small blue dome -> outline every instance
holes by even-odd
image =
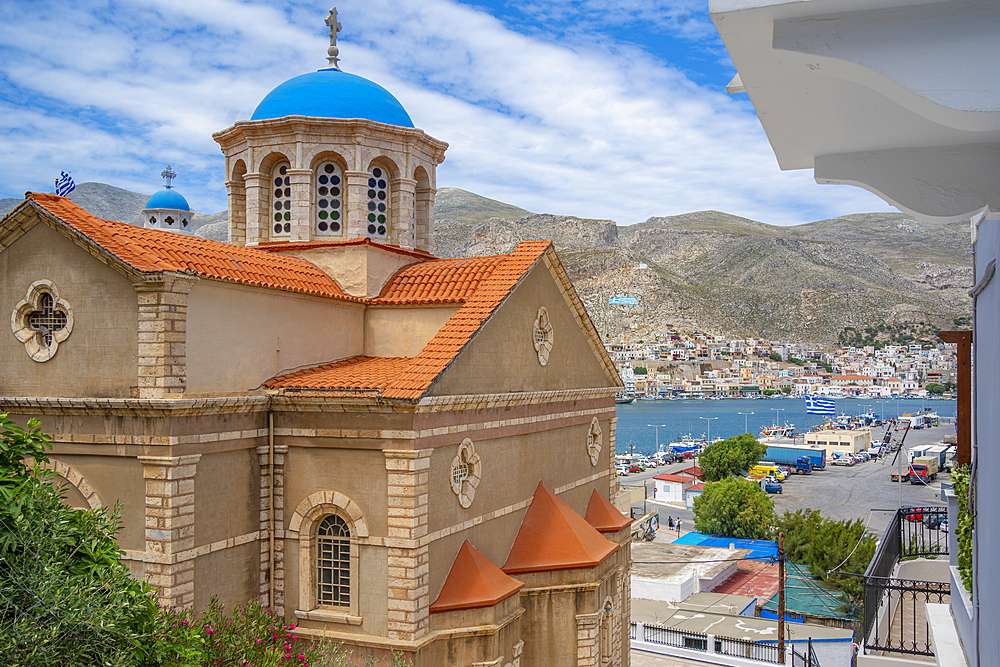
[[[264,98],[251,116],[251,120],[278,118],[295,115],[330,118],[360,118],[405,127],[413,127],[412,121],[398,100],[382,87],[367,79],[332,68],[328,68],[293,78],[279,85]]]
[[[147,202],[145,209],[166,209],[187,211],[190,212],[189,205],[185,198],[173,189],[164,189],[155,193]]]

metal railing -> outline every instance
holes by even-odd
[[[891,520],[864,577],[864,645],[867,650],[934,656],[923,608],[926,603],[946,603],[950,598],[950,584],[946,583],[893,578],[892,574],[901,560],[923,556],[948,555],[948,535],[945,529],[946,507],[934,506],[903,508],[899,509]]]
[[[715,637],[715,653],[773,663],[780,663],[778,647],[776,644],[761,644],[746,640],[726,637]]]
[[[819,662],[812,647],[812,642],[810,638],[804,654],[799,652],[792,646],[791,653],[791,667],[822,667]]]
[[[781,664],[778,658],[778,647],[774,644],[763,644],[741,639],[717,636],[711,637],[713,651],[709,651],[710,635],[694,632],[682,631],[653,624],[642,624],[642,641],[649,643],[672,647],[744,658],[774,664]],[[631,622],[630,627],[630,639],[637,639],[639,623]],[[817,663],[798,663],[807,667],[819,667]]]

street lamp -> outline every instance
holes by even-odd
[[[656,440],[656,448],[655,452],[657,453],[661,450],[659,450],[658,435],[658,428],[662,427],[666,427],[668,425],[653,425],[649,424],[646,426],[651,427],[655,428]]]
[[[711,445],[710,430],[710,424],[711,420],[718,419],[718,417],[709,417],[699,416],[699,418],[708,421],[708,429],[707,442],[706,446]],[[697,455],[696,453],[695,462],[695,468],[697,468]]]
[[[745,432],[749,434],[748,425],[748,415],[753,415],[754,413],[755,412],[745,413],[740,412],[737,414],[743,415],[745,418]]]

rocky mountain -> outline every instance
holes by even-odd
[[[715,211],[652,218],[640,224],[620,228],[615,222],[536,213],[454,188],[440,188],[435,201],[435,254],[446,258],[505,253],[524,240],[551,239],[602,336],[640,340],[664,331],[702,332],[777,339],[832,346],[842,329],[909,326],[950,329],[954,319],[969,317],[972,307],[966,292],[973,280],[967,223],[941,224],[920,222],[900,213],[857,214],[791,227],[775,226]],[[140,212],[149,196],[102,184],[82,182],[70,198],[99,217],[141,225]],[[192,216],[196,236],[226,240],[226,212]],[[608,305],[611,296],[636,296],[637,306]],[[14,207],[20,200],[0,200],[0,216]]]
[[[650,220],[622,228],[609,221],[532,214],[513,219],[497,210],[495,216],[481,223],[467,223],[463,234],[457,220],[450,219],[452,244],[437,236],[436,255],[465,256],[506,252],[521,240],[552,239],[599,331],[612,338],[650,339],[656,332],[680,330],[777,339],[832,346],[842,329],[905,325],[951,328],[955,318],[968,317],[972,306],[966,293],[973,281],[968,225],[964,223],[944,224],[924,223],[899,213],[858,214],[791,227],[774,226],[712,210]],[[638,306],[608,305],[611,296],[636,296]],[[476,202],[480,217],[488,213],[485,200]]]

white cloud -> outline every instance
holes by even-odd
[[[887,206],[861,190],[815,185],[809,172],[781,173],[749,103],[699,86],[639,48],[606,39],[557,41],[513,31],[485,12],[447,0],[348,0],[340,3],[342,67],[380,83],[400,99],[417,125],[451,146],[438,172],[438,185],[460,187],[533,210],[636,222],[651,216],[713,208],[773,223],[791,223]],[[0,196],[19,196],[26,189],[46,189],[60,169],[72,169],[77,180],[98,180],[149,193],[159,187],[158,171],[169,161],[181,175],[176,184],[198,210],[210,212],[225,208],[221,154],[209,135],[249,115],[268,90],[292,76],[325,66],[326,39],[323,11],[310,4],[277,5],[229,0],[136,1],[87,11],[62,1],[0,8],[0,18],[9,26],[0,37],[0,158]],[[690,4],[672,2],[651,13],[640,0],[629,0],[613,18],[620,21],[656,20],[666,30],[692,38],[709,34]],[[561,12],[591,11],[608,19],[610,2],[591,0],[581,7],[560,1],[528,7],[541,13],[549,26]]]

